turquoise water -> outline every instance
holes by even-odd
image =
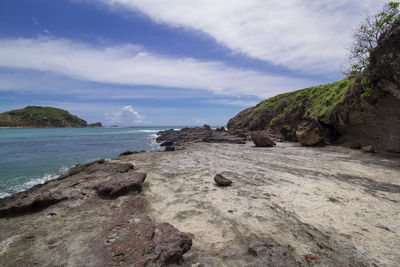
[[[102,158],[109,159],[116,157],[122,152],[128,150],[143,150],[150,151],[159,149],[159,145],[155,142],[156,132],[161,130],[169,129],[173,127],[133,127],[129,128],[68,128],[46,129],[0,129],[0,198],[25,190],[35,185],[54,178],[79,163],[83,163]]]

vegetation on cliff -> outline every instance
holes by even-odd
[[[2,113],[0,115],[0,127],[15,127],[38,128],[46,128],[69,127],[87,127],[87,122],[79,117],[72,115],[66,110],[50,107],[31,106],[27,106],[27,107]]]
[[[275,128],[276,125],[296,120],[303,117],[307,117],[316,119],[321,116],[325,115],[334,107],[342,101],[347,90],[352,83],[353,79],[347,78],[338,82],[317,86],[307,88],[291,92],[278,95],[268,99],[251,108],[245,110],[241,112],[227,123],[229,128],[248,128],[251,130],[263,129],[267,127]]]

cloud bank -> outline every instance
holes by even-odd
[[[144,116],[140,115],[137,111],[135,111],[131,105],[130,105],[122,107],[120,110],[110,113],[104,113],[106,122],[107,125],[130,126],[136,123],[142,123],[144,119]]]
[[[205,89],[217,94],[230,95],[255,95],[261,97],[269,97],[278,93],[308,86],[311,82],[307,80],[268,74],[248,69],[233,68],[221,62],[207,61],[201,61],[189,58],[172,58],[150,53],[138,46],[128,44],[116,46],[99,47],[66,39],[44,38],[29,39],[24,37],[17,39],[0,39],[0,67],[9,68],[34,70],[54,73],[78,80],[105,83],[127,85],[146,85],[166,87],[196,89]]]
[[[346,56],[346,48],[351,44],[351,29],[357,27],[359,22],[364,16],[367,9],[373,13],[380,9],[386,0],[339,0],[335,1],[327,0],[292,0],[288,1],[260,0],[178,0],[171,1],[161,0],[92,0],[91,2],[101,2],[115,10],[121,8],[143,13],[158,23],[163,23],[178,27],[198,30],[211,36],[219,43],[229,48],[234,52],[241,53],[247,56],[308,73],[328,74],[332,72],[337,73]]]

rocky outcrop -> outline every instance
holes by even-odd
[[[370,62],[366,70],[355,77],[350,77],[335,83],[312,87],[276,96],[268,99],[255,106],[242,111],[228,122],[228,129],[272,130],[272,132],[281,134],[282,139],[295,142],[299,136],[296,132],[303,136],[303,124],[299,129],[299,125],[302,121],[312,119],[324,130],[324,134],[313,133],[315,141],[322,139],[328,143],[335,143],[349,146],[356,142],[363,146],[372,145],[376,151],[383,152],[400,151],[400,121],[399,117],[400,111],[400,21],[397,21],[389,32],[383,35],[379,41],[377,46],[371,53]]]
[[[258,147],[272,147],[275,145],[276,145],[265,131],[254,131],[252,132],[251,133],[251,138],[254,144]]]
[[[177,264],[183,262],[183,254],[192,247],[192,236],[179,231],[173,226],[167,223],[155,224],[145,213],[147,200],[140,194],[146,174],[135,172],[132,164],[120,162],[110,162],[103,160],[99,160],[85,164],[78,165],[59,177],[44,184],[33,187],[29,190],[4,199],[0,199],[0,266],[58,266],[62,265],[79,266],[165,266],[169,264]]]
[[[190,128],[184,128],[180,130],[176,130],[172,129],[158,132],[157,135],[156,141],[161,143],[161,146],[172,146],[176,144],[181,144],[189,142],[198,142],[221,143],[230,143],[243,144],[247,141],[247,137],[240,136],[236,133],[223,130],[220,128],[217,130],[213,130],[207,125],[202,127]]]
[[[96,128],[103,127],[101,122],[95,122],[97,123],[92,123],[87,125],[87,127],[94,128]]]
[[[316,121],[310,120],[305,120],[299,124],[296,131],[296,135],[297,139],[302,145],[309,146],[317,145],[322,143],[324,139],[324,132],[325,132],[321,125]]]

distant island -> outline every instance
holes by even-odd
[[[27,106],[26,108],[20,109],[5,112],[0,114],[0,127],[19,128],[69,128],[92,127],[102,127],[102,123],[98,122],[92,124],[88,124],[85,120],[71,114],[67,111],[62,109],[50,107],[32,106]]]

